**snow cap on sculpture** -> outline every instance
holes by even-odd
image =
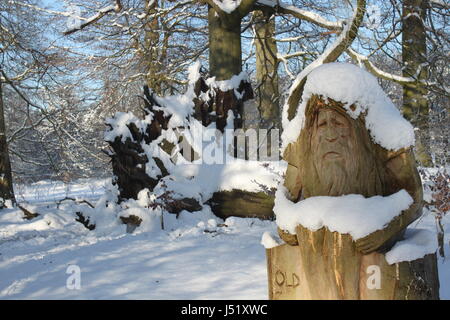
[[[327,63],[316,68],[308,75],[296,116],[285,126],[282,138],[282,150],[284,151],[290,143],[295,142],[305,125],[305,115],[309,99],[314,95],[321,97],[325,102],[329,99],[342,103],[342,107],[353,120],[362,116],[373,142],[388,150],[395,151],[414,146],[414,130],[412,126],[401,114],[379,85],[376,78],[366,71],[354,65],[346,63]]]

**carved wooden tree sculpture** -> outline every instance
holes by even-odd
[[[289,163],[284,184],[293,202],[317,196],[339,196],[351,194],[360,194],[367,198],[375,196],[389,196],[403,189],[407,191],[414,201],[410,207],[388,223],[384,228],[355,241],[350,235],[331,231],[325,227],[313,231],[301,225],[297,226],[295,235],[279,229],[280,237],[290,245],[282,245],[268,250],[269,282],[270,298],[275,299],[439,299],[439,286],[435,254],[427,254],[425,258],[388,265],[384,253],[392,248],[395,243],[403,238],[406,227],[419,217],[422,211],[422,188],[420,178],[416,169],[414,156],[410,148],[405,148],[392,152],[373,142],[365,125],[364,114],[353,120],[344,108],[344,104],[330,99],[325,100],[313,93],[306,105],[304,126],[296,142],[289,144],[284,153],[284,159]],[[370,266],[377,266],[381,272],[380,288],[371,288],[368,284],[370,272]]]

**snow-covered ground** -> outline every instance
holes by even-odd
[[[75,220],[75,211],[86,205],[75,205],[69,201],[63,202],[57,209],[54,201],[65,197],[84,198],[94,203],[105,191],[108,181],[91,179],[69,184],[46,181],[16,188],[17,199],[31,211],[41,213],[39,217],[29,221],[22,219],[22,211],[15,209],[3,209],[0,213],[0,299],[268,299],[265,248],[260,244],[263,233],[267,231],[275,233],[276,227],[274,222],[249,219],[230,218],[225,221],[215,217],[209,210],[194,213],[182,212],[177,220],[175,215],[164,215],[164,229],[126,234],[123,226],[111,233],[88,230]],[[450,262],[439,257],[439,265],[442,299],[450,299]],[[413,226],[435,232],[435,223],[431,214],[427,214]],[[80,271],[80,289],[70,289],[77,271]],[[450,233],[447,226],[445,251],[450,256]],[[450,218],[446,217],[445,225],[450,227]]]

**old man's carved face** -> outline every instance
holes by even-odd
[[[329,195],[338,195],[349,192],[348,186],[354,184],[353,176],[357,170],[357,163],[353,156],[356,150],[356,142],[350,122],[347,117],[332,108],[324,108],[320,109],[312,129],[311,144],[313,161],[320,185],[323,193]]]
[[[314,95],[308,101],[305,112],[305,123],[297,141],[289,146],[283,155],[291,165],[295,173],[286,182],[290,189],[292,198],[298,200],[302,198],[308,198],[314,196],[337,196],[349,194],[361,194],[367,197],[384,194],[383,188],[383,174],[382,163],[376,155],[376,149],[371,140],[363,118],[353,119],[348,115],[343,103],[337,102],[331,99],[324,100],[320,96]]]
[[[314,136],[314,143],[318,145],[316,150],[318,159],[323,162],[330,162],[338,160],[343,160],[348,154],[352,138],[351,135],[350,122],[342,115],[332,109],[320,109],[318,116]]]

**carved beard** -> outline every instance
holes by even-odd
[[[290,190],[295,201],[315,196],[339,196],[349,194],[360,194],[366,197],[385,194],[385,172],[380,158],[365,126],[363,118],[355,120],[348,118],[345,110],[335,108],[336,111],[347,117],[350,127],[350,131],[345,137],[341,136],[337,141],[324,143],[317,133],[319,112],[317,98],[311,98],[307,107],[305,127],[300,134],[299,139],[288,156],[297,155],[299,160],[291,159],[293,166],[298,169],[298,182],[300,187],[299,191]],[[341,157],[331,154],[324,157],[329,151],[338,153]]]
[[[318,187],[316,191],[320,193],[320,195],[337,196],[352,193],[354,193],[355,185],[354,177],[355,175],[355,171],[349,164],[350,161],[342,160],[344,161],[326,161],[322,160],[318,160],[316,167],[316,171],[318,176]]]

